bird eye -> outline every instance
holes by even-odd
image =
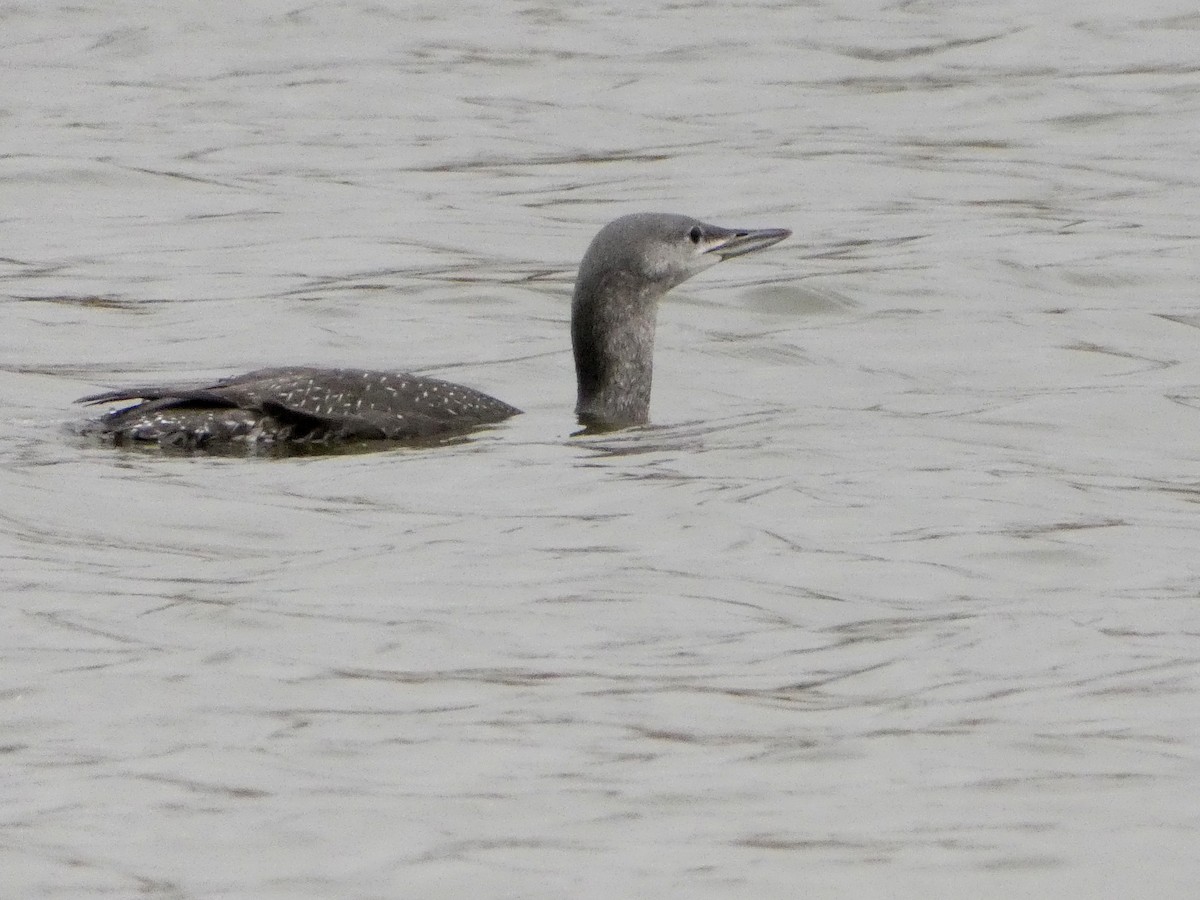
[[[691,228],[688,234],[688,237],[693,244],[698,244],[703,236],[703,230],[697,225]]]

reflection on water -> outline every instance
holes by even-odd
[[[0,389],[0,583],[5,593],[5,885],[12,896],[761,896],[1025,896],[1189,896],[1199,874],[1192,845],[1197,781],[1196,439],[1200,386],[1196,351],[1195,9],[1167,0],[1146,6],[793,5],[529,8],[348,4],[287,8],[26,5],[0,9],[6,77]],[[107,384],[199,377],[292,363],[411,370],[479,385],[527,410],[501,427],[443,446],[272,462],[118,452],[61,436],[74,398]],[[660,310],[652,427],[578,436],[567,321],[573,267],[599,224],[636,209],[790,226],[793,241],[677,288]]]

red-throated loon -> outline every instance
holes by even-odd
[[[90,404],[139,400],[135,404],[108,413],[85,429],[120,444],[165,446],[183,449],[233,450],[240,446],[284,444],[331,444],[377,440],[399,441],[459,434],[519,414],[519,409],[471,388],[417,375],[366,370],[287,367],[265,369],[209,383],[139,386],[82,397],[79,402]],[[611,221],[594,237],[580,265],[572,306],[571,329],[578,388],[576,414],[584,426],[603,430],[648,422],[657,301],[670,289],[718,262],[771,246],[791,235],[787,229],[737,229],[714,226],[686,216],[670,214],[632,214]]]

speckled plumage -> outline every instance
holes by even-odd
[[[121,389],[81,398],[84,403],[105,403],[141,399],[141,403],[111,412],[95,422],[91,432],[113,438],[117,442],[150,442],[181,449],[205,449],[234,444],[304,443],[313,444],[370,440],[403,440],[457,433],[503,420],[521,411],[474,389],[436,379],[407,374],[365,370],[292,367],[264,369],[209,384],[165,385]]]

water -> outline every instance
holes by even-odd
[[[1200,727],[1197,574],[1200,421],[1197,12],[1184,3],[680,4],[632,12],[620,3],[494,4],[12,4],[2,7],[0,453],[4,777],[0,869],[7,896],[281,897],[1188,896],[1195,889]],[[287,362],[408,369],[471,383],[528,412],[462,445],[337,458],[220,461],[107,451],[66,437],[74,397],[117,383],[223,374]],[[676,290],[661,312],[652,429],[576,439],[566,302],[578,257],[603,221],[640,209],[690,213],[721,224],[794,228],[797,237],[770,251],[723,265]]]

